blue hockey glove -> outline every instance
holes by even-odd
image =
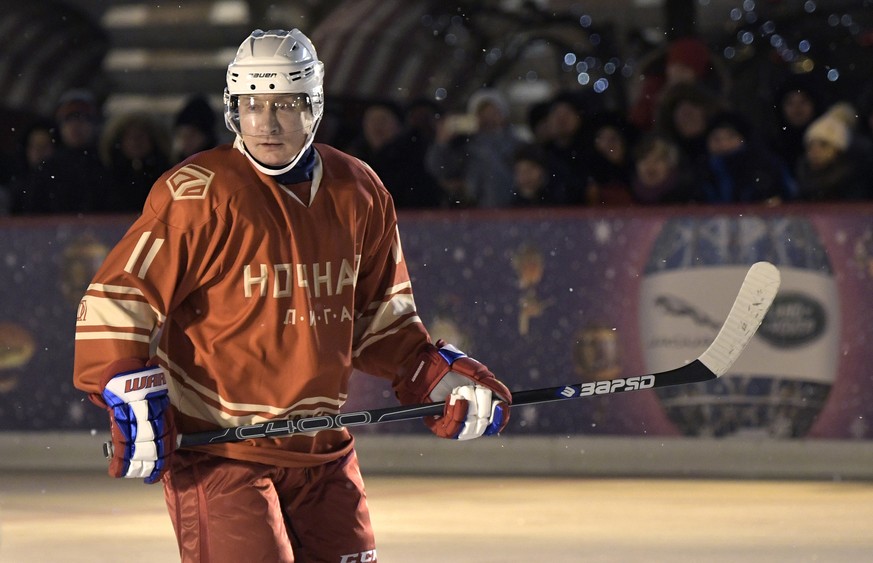
[[[165,374],[160,367],[154,366],[115,375],[109,380],[101,394],[110,416],[112,444],[112,455],[109,468],[109,475],[118,478],[143,478],[146,483],[156,483],[166,470],[169,456],[175,449],[176,432],[171,410]]]

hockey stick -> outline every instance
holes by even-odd
[[[562,400],[702,382],[719,378],[733,365],[757,330],[777,293],[780,282],[780,274],[776,267],[766,262],[758,262],[750,268],[726,320],[712,343],[699,357],[687,364],[671,370],[645,375],[514,392],[512,407]],[[409,406],[399,406],[295,419],[282,419],[218,430],[179,435],[177,440],[179,448],[268,437],[276,438],[302,433],[435,416],[443,414],[444,403],[431,403]]]

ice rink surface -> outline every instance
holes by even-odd
[[[377,536],[380,563],[474,562],[479,563],[536,562],[540,563],[589,562],[868,562],[873,556],[873,482],[651,479],[428,477],[395,477],[376,475],[366,477],[372,516]],[[135,481],[112,480],[99,471],[42,472],[0,471],[0,559],[3,563],[80,562],[169,562],[179,560],[160,488]]]

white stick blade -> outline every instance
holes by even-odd
[[[756,332],[773,301],[780,285],[780,273],[774,265],[768,262],[759,262],[752,265],[748,272],[727,318],[715,339],[709,347],[698,359],[717,376],[721,376],[734,364]]]

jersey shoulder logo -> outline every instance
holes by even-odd
[[[215,173],[207,168],[194,164],[188,164],[176,171],[166,182],[171,192],[173,200],[200,199],[205,199],[212,181],[214,177]]]

